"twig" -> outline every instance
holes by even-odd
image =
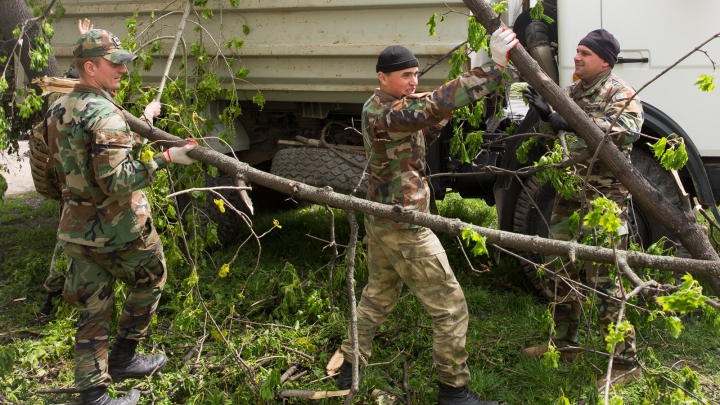
[[[357,325],[357,311],[354,284],[354,274],[356,247],[358,232],[358,224],[353,210],[346,210],[346,214],[350,225],[350,241],[347,255],[346,274],[347,291],[350,310],[350,338],[352,343],[353,355],[352,383],[350,391],[345,400],[345,405],[350,405],[354,396],[358,391],[359,383],[359,347]]]
[[[191,10],[193,6],[193,2],[187,1],[185,9],[183,15],[178,25],[178,29],[175,36],[175,41],[169,53],[165,69],[163,74],[161,80],[155,100],[159,102],[164,89],[167,77],[170,71],[174,56],[181,39],[186,23],[188,17]]]
[[[311,362],[313,362],[315,361],[314,357],[302,352],[292,348],[285,345],[282,345],[283,348],[296,354],[300,356],[305,358]]]

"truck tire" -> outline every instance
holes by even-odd
[[[525,187],[520,193],[517,202],[514,219],[514,232],[527,235],[537,235],[545,238],[549,235],[546,223],[549,223],[556,192],[550,183],[540,184],[535,175],[526,180]],[[660,166],[656,159],[645,150],[636,148],[631,153],[631,160],[635,168],[652,184],[675,204],[680,204],[675,187],[675,183],[670,173]],[[631,235],[636,243],[640,243],[643,247],[647,247],[664,236],[678,246],[677,237],[639,206],[633,203],[629,215],[628,222]],[[524,261],[522,267],[527,276],[540,293],[544,295],[541,281],[537,276],[536,267]],[[535,263],[543,262],[541,254],[530,252],[520,252],[521,256]],[[680,248],[679,256],[684,254],[684,249]]]
[[[361,197],[367,193],[368,185],[367,174],[363,179],[363,174],[367,161],[364,154],[337,151],[325,148],[305,147],[300,147],[279,150],[274,157],[271,169],[271,173],[278,176],[297,181],[316,187],[331,186],[334,191],[345,194],[350,194]]]

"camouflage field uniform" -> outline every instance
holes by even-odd
[[[63,252],[62,245],[58,239],[55,245],[50,265],[48,277],[46,279],[43,288],[48,292],[58,292],[63,290],[66,278],[65,269],[57,269],[57,262]]]
[[[628,158],[633,143],[637,138],[643,122],[643,114],[640,100],[636,97],[623,112],[612,129],[610,127],[627,100],[635,94],[635,90],[620,78],[611,73],[593,85],[585,86],[578,80],[564,90],[575,102],[598,126],[605,133],[614,133],[613,142]],[[558,278],[549,275],[544,278],[545,293],[554,299],[556,334],[553,340],[558,347],[578,344],[578,329],[582,310],[581,303],[576,291]],[[593,165],[586,194],[586,202],[603,196],[616,202],[622,211],[621,220],[621,241],[618,248],[627,249],[627,203],[629,195],[627,190],[599,158]],[[577,281],[583,278],[585,284],[611,296],[617,296],[618,289],[614,278],[608,277],[613,266],[588,262],[582,268],[564,260],[560,273]],[[568,241],[574,237],[569,228],[569,217],[581,208],[581,197],[578,193],[567,200],[558,195],[555,200],[550,222],[550,238]],[[599,322],[605,335],[609,323],[617,322],[618,304],[602,295],[596,295]],[[629,359],[634,358],[636,352],[634,334],[616,346],[616,354]],[[567,139],[570,155],[580,153],[586,149],[585,141],[569,133]],[[575,165],[578,174],[583,180],[586,176],[590,160]],[[548,123],[542,122],[540,132],[552,133]],[[584,228],[583,235],[589,234],[593,230]],[[548,262],[555,257],[549,256]]]
[[[92,86],[77,84],[71,93],[61,98],[50,107],[45,118],[45,129],[48,135],[50,149],[63,184],[63,209],[57,236],[68,258],[68,276],[64,291],[65,301],[79,308],[75,353],[75,386],[82,390],[111,383],[107,365],[109,338],[109,324],[114,304],[114,285],[116,278],[128,285],[128,294],[124,303],[117,334],[128,339],[142,340],[155,311],[167,276],[162,245],[153,227],[149,203],[141,189],[154,182],[156,170],[167,166],[159,155],[148,163],[130,159],[135,138],[118,107],[107,92]]]
[[[437,366],[440,381],[448,386],[461,387],[470,381],[465,345],[468,322],[468,311],[463,292],[450,267],[444,250],[435,234],[427,228],[366,215],[365,220],[369,278],[358,306],[358,343],[363,361],[370,357],[373,337],[378,327],[386,320],[397,303],[404,283],[432,316],[433,334],[433,358]],[[425,176],[426,138],[433,141],[447,121],[447,117],[456,109],[478,100],[501,85],[502,75],[493,62],[480,68],[476,68],[430,93],[415,94],[398,99],[378,89],[365,104],[362,113],[362,129],[372,175],[369,181],[368,200],[387,204],[400,204],[406,209],[426,213],[429,207],[430,189]],[[347,362],[352,362],[352,344],[348,337],[343,343],[341,349]]]

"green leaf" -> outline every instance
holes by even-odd
[[[680,337],[679,336],[684,327],[681,320],[678,317],[672,316],[665,318],[665,328],[669,331],[671,336],[676,339]]]
[[[558,369],[559,366],[560,352],[557,351],[554,345],[550,344],[547,351],[543,355],[543,356],[540,360],[541,364],[547,368],[553,370]]]
[[[702,293],[702,287],[696,279],[695,281],[690,274],[685,274],[682,278],[683,282],[680,289],[672,294],[667,296],[658,297],[657,302],[662,305],[664,311],[678,312],[684,314],[705,306],[705,298]]]
[[[248,25],[244,24],[243,25],[243,32],[246,36],[247,35],[250,33],[250,29]]]
[[[426,24],[429,28],[429,36],[436,36],[436,28],[437,24],[436,21],[436,17],[437,13],[433,13],[430,18],[428,22]]]
[[[532,20],[537,21],[542,20],[550,24],[554,23],[553,19],[544,14],[544,7],[542,2],[538,1],[535,5],[530,12],[530,16]]]
[[[42,25],[42,28],[44,33],[48,38],[52,38],[54,34],[54,30],[50,23],[46,21],[44,21]]]
[[[698,86],[698,90],[708,92],[712,92],[715,86],[714,83],[714,79],[715,73],[713,72],[712,76],[705,74],[699,76],[694,84]]]
[[[17,27],[12,31],[14,39],[16,39],[16,41],[19,37],[21,32],[20,28],[17,28]]]
[[[203,8],[201,15],[204,19],[212,19],[214,15],[212,9],[207,8]]]
[[[555,403],[555,405],[570,405],[570,401],[564,394],[563,390],[561,388],[560,393],[560,395]]]
[[[261,91],[258,90],[258,91],[254,97],[253,97],[252,101],[262,109],[264,106],[266,101],[263,95],[262,95]]]
[[[500,14],[508,11],[507,4],[507,0],[503,0],[503,1],[496,3],[492,4],[492,7],[495,13],[499,15]]]
[[[236,71],[235,76],[238,79],[245,79],[250,72],[251,71],[245,68],[246,67],[241,67]]]

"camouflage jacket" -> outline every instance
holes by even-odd
[[[476,68],[449,82],[431,93],[420,93],[396,98],[378,89],[374,93],[365,104],[362,111],[362,130],[365,148],[369,157],[370,176],[367,196],[369,200],[385,204],[399,204],[407,209],[422,212],[428,212],[430,197],[430,188],[425,177],[426,137],[431,142],[435,139],[453,111],[480,99],[502,85],[502,73],[492,61],[482,67]],[[404,229],[418,228],[420,226],[404,223],[400,223],[386,219],[367,215],[366,218],[377,226]]]
[[[135,134],[131,132],[120,107],[112,101],[111,95],[98,88],[78,83],[72,91],[52,104],[46,113],[44,126],[51,155],[54,159],[63,188],[62,195],[64,206],[58,231],[58,238],[65,241],[88,246],[105,247],[122,244],[136,239],[151,216],[150,205],[141,189],[154,182],[156,170],[167,166],[159,155],[147,163],[131,159],[132,149],[135,142]]]
[[[625,105],[626,101],[634,95],[635,91],[631,86],[614,74],[611,73],[586,90],[581,81],[577,81],[565,88],[566,93],[596,124],[605,133],[611,132],[613,141],[624,154],[628,156],[634,142],[638,139],[643,120],[643,113],[640,99],[636,96],[620,115],[614,127],[610,130],[611,125]],[[572,151],[586,148],[585,141],[572,135],[568,140],[568,148]],[[540,133],[553,133],[549,123],[541,122]]]

